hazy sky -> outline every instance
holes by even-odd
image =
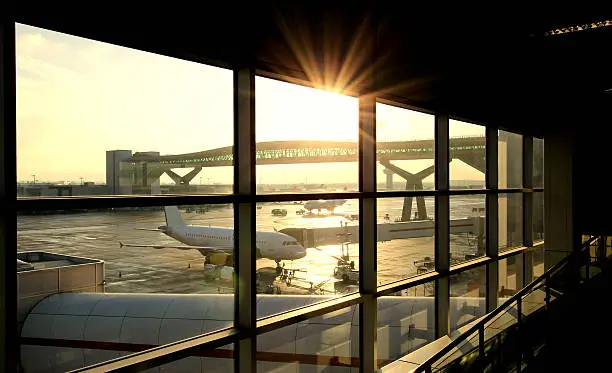
[[[105,182],[105,150],[158,151],[163,154],[181,154],[232,145],[232,71],[57,33],[24,25],[16,25],[17,72],[17,140],[18,180],[32,180],[34,175],[41,181],[78,181],[81,176],[87,181]],[[358,127],[358,102],[356,98],[259,77],[256,81],[256,138],[258,142],[278,140],[324,140],[357,141]],[[357,182],[357,163],[289,165],[261,166],[257,168],[257,180],[264,183],[311,182]],[[378,103],[377,108],[377,136],[379,141],[395,141],[434,138],[434,116]],[[232,183],[231,168],[204,168],[199,175],[207,182]],[[484,135],[484,127],[453,121],[450,127],[450,136],[471,135]],[[453,177],[459,179],[484,179],[482,174],[459,161],[452,161]],[[397,162],[402,167],[415,173],[432,164],[433,160]],[[176,170],[180,174],[187,174],[188,170]],[[379,179],[384,180],[383,172],[379,170]],[[161,182],[170,182],[165,174]]]

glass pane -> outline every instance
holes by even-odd
[[[523,242],[523,193],[501,193],[498,197],[499,220],[498,223],[498,237],[500,250],[504,250],[522,246]]]
[[[358,99],[343,95],[261,77],[256,77],[256,132],[257,152],[256,157],[257,193],[301,193],[348,191],[358,191]]]
[[[79,306],[52,309],[70,319],[73,312],[93,315],[135,317],[133,328],[153,333],[164,327],[164,322],[188,323],[193,335],[233,325],[233,210],[231,205],[200,205],[193,206],[54,211],[41,215],[22,214],[18,216],[17,227],[18,257],[21,262],[18,274],[19,288],[19,321],[25,323],[35,312],[47,313],[52,326],[54,315],[45,308],[63,302],[76,302]],[[138,324],[149,317],[156,318],[150,323]],[[92,294],[60,294],[59,293],[87,292]]]
[[[357,200],[335,200],[315,200],[267,203],[258,204],[256,211],[258,260],[256,264],[257,272],[257,292],[263,294],[279,294],[283,296],[281,300],[277,297],[258,302],[258,318],[290,310],[352,292],[358,291],[359,267],[359,204]]]
[[[233,98],[233,71],[131,49],[24,25],[16,24],[17,103],[17,166],[18,196],[59,196],[126,194],[202,193],[211,194],[232,192]]]
[[[450,247],[451,265],[455,265],[468,260],[483,256],[485,252],[486,238],[486,213],[485,194],[481,195],[464,195],[450,196]]]
[[[544,188],[544,139],[533,138],[533,186],[537,188]]]
[[[406,197],[404,198],[381,198],[377,200],[377,213],[378,225],[377,236],[378,240],[377,249],[377,263],[378,285],[385,284],[430,271],[434,269],[434,265],[435,197]]]
[[[407,289],[391,296],[384,296],[378,299],[378,329],[377,340],[379,367],[380,368],[414,351],[435,339],[434,292],[434,283],[432,282]]]
[[[476,188],[480,189],[485,187],[486,154],[485,149],[486,142],[485,137],[486,131],[486,127],[450,119],[449,124],[449,136],[450,156],[451,160],[449,167],[450,188],[454,189],[459,188],[463,189]]]
[[[543,241],[544,239],[544,192],[534,192],[533,195],[533,238],[534,242]]]
[[[485,314],[486,267],[483,266],[459,273],[450,277],[450,320],[451,332],[468,323],[472,320]]]
[[[257,372],[275,372],[346,371],[350,368],[359,370],[359,307],[356,305],[301,322],[257,336]]]
[[[88,340],[75,341],[69,346],[65,346],[65,342],[57,346],[23,345],[21,350],[24,372],[61,372],[70,371],[124,356],[143,350],[145,346],[135,344],[112,341],[104,342],[99,342]],[[142,371],[148,373],[158,372],[169,373],[189,373],[194,372],[217,373],[234,372],[233,343],[219,348],[197,352],[192,356]]]
[[[544,244],[534,249],[533,254],[533,280],[544,274],[545,270],[545,251]]]
[[[523,287],[523,258],[521,253],[508,258],[498,261],[498,305],[500,305],[512,296]]]
[[[161,365],[157,368],[153,368],[143,372],[176,373],[189,373],[193,372],[202,373],[230,373],[235,371],[234,362],[234,344],[230,344],[216,349],[203,351],[199,352],[193,356],[187,357],[174,362]]]
[[[523,167],[522,163],[523,155],[523,150],[522,135],[516,134],[500,130],[498,132],[498,188],[522,188],[522,171]]]
[[[378,190],[424,190],[434,189],[435,129],[435,117],[432,115],[379,103],[376,103],[377,167]]]

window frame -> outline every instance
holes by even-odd
[[[486,266],[486,312],[497,306],[498,261],[516,255],[522,256],[524,278],[530,278],[533,251],[544,242],[533,243],[532,217],[534,192],[543,192],[544,188],[533,188],[533,137],[523,133],[523,188],[497,188],[497,127],[486,125],[486,185],[484,189],[449,189],[449,154],[448,126],[451,116],[447,113],[415,108],[368,94],[359,94],[359,192],[299,194],[299,200],[334,199],[356,199],[359,203],[359,253],[360,283],[358,292],[256,320],[255,261],[255,212],[257,203],[292,201],[297,197],[293,194],[257,194],[255,184],[255,76],[259,75],[271,78],[270,74],[261,74],[251,62],[239,63],[233,66],[234,132],[234,192],[228,195],[81,196],[69,197],[20,197],[16,199],[16,140],[15,126],[5,124],[16,123],[15,48],[14,23],[3,24],[0,46],[2,88],[1,95],[3,123],[0,134],[3,140],[3,170],[0,174],[6,206],[16,206],[4,209],[0,230],[4,231],[3,247],[5,256],[3,294],[7,307],[2,322],[5,328],[4,337],[17,334],[16,326],[6,316],[16,312],[16,269],[13,264],[16,257],[17,234],[16,217],[17,213],[54,210],[216,204],[234,204],[234,225],[239,233],[235,238],[235,272],[239,279],[235,289],[234,326],[82,368],[75,371],[88,372],[97,369],[139,371],[181,359],[202,348],[216,348],[234,342],[234,359],[236,372],[256,372],[256,336],[314,317],[359,304],[360,310],[360,349],[362,370],[376,370],[376,308],[378,298],[429,282],[435,281],[435,300],[436,339],[449,333],[450,276],[481,266]],[[418,191],[376,191],[376,102],[424,112],[435,115],[435,189]],[[376,279],[377,248],[376,239],[376,202],[378,198],[412,197],[432,195],[435,199],[435,270],[430,272],[378,286]],[[486,197],[486,256],[450,266],[449,237],[449,222],[449,196],[483,193]],[[500,252],[498,246],[498,197],[500,193],[515,193],[523,195],[523,246]],[[4,364],[13,364],[20,344],[5,342]],[[274,78],[295,84],[301,82],[275,74]]]

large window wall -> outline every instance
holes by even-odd
[[[217,371],[260,372],[324,369],[328,371],[373,371],[480,317],[540,271],[542,230],[542,140],[436,113],[373,97],[334,93],[260,76],[251,67],[228,69],[186,62],[19,25],[16,30],[18,99],[17,114],[17,167],[23,186],[17,197],[17,251],[41,250],[105,260],[104,294],[48,299],[25,322],[21,353],[27,373],[43,367],[81,369],[113,359],[112,366],[142,369],[158,366],[160,371]],[[59,194],[36,194],[34,190],[86,190],[94,174],[101,187],[85,196],[57,198]],[[83,333],[64,333],[75,321]],[[70,136],[53,133],[59,122]],[[93,57],[117,62],[106,68]],[[60,106],[45,97],[62,97]],[[73,320],[76,308],[83,316]]]

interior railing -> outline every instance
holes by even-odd
[[[415,373],[428,372],[455,372],[510,371],[515,370],[519,371],[535,356],[545,343],[542,339],[547,333],[538,333],[533,330],[547,326],[545,318],[552,301],[592,277],[591,271],[597,273],[597,269],[592,266],[591,248],[597,245],[600,238],[591,236],[580,248],[557,263],[536,279],[505,301],[493,311],[484,316],[467,330],[416,368]]]

